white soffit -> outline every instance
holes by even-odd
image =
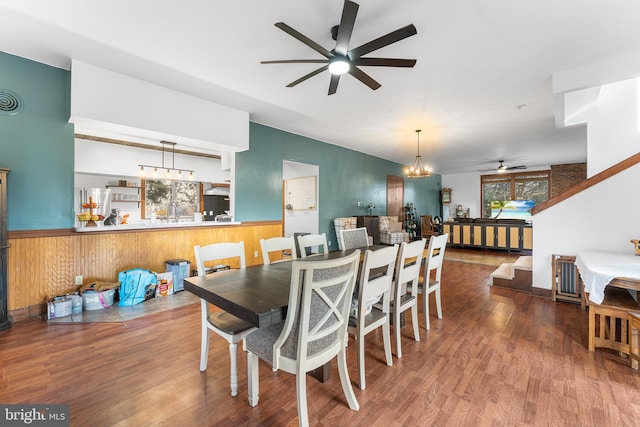
[[[552,79],[553,93],[562,93],[594,87],[617,82],[640,76],[640,57],[636,50],[613,56],[607,57],[565,70],[553,73]]]
[[[582,124],[586,124],[587,120],[587,113],[596,103],[600,94],[602,86],[566,93],[564,96],[564,126],[570,126]]]
[[[640,58],[635,51],[628,51],[623,53],[603,58],[564,70],[553,73],[552,82],[555,104],[556,124],[561,126],[572,126],[586,123],[585,113],[597,102],[602,86],[613,83],[626,80],[640,76]]]
[[[200,152],[215,154],[244,151],[249,148],[249,113],[224,106],[141,80],[100,68],[77,60],[73,60],[71,74],[71,113],[68,121],[75,124],[75,133],[129,140],[157,145],[159,141],[165,140],[177,143],[179,148]]]

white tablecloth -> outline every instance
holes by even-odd
[[[585,251],[577,254],[575,262],[585,287],[585,291],[589,294],[589,300],[597,304],[601,304],[604,298],[604,288],[615,278],[626,278],[640,280],[640,256],[636,256],[632,253],[621,253],[590,251]]]

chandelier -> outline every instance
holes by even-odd
[[[430,167],[424,167],[420,154],[419,136],[421,131],[420,129],[416,129],[417,139],[417,143],[418,151],[413,165],[405,167],[404,173],[407,178],[419,178],[431,176],[432,172]]]
[[[176,179],[180,180],[183,179],[183,173],[188,175],[189,180],[194,180],[194,171],[185,169],[175,169],[175,147],[176,143],[167,141],[160,141],[162,148],[162,166],[154,166],[138,164],[140,176],[144,177],[146,173],[145,167],[152,171],[152,176],[157,177],[163,173],[165,179]],[[172,167],[165,166],[165,145],[171,145],[172,161]]]

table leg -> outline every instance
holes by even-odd
[[[594,307],[590,305],[589,308],[589,323],[588,330],[589,328],[588,337],[588,350],[592,352],[595,351],[595,311]]]
[[[329,362],[324,365],[308,372],[308,376],[309,375],[317,380],[322,383],[327,382],[330,378],[331,362]]]
[[[401,312],[403,313],[400,313],[400,328],[402,328],[404,327],[406,323],[405,316],[405,312]],[[390,317],[390,325],[393,325],[393,317]]]

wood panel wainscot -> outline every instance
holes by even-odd
[[[70,229],[33,231],[19,231],[9,232],[8,277],[9,314],[17,321],[45,314],[45,298],[76,291],[75,278],[82,274],[84,283],[93,280],[116,282],[118,271],[139,267],[158,272],[165,272],[165,261],[175,259],[186,259],[195,267],[193,246],[221,242],[244,241],[247,266],[263,263],[259,239],[283,236],[282,221],[265,221],[260,222],[248,222],[236,225],[184,228],[173,228],[85,233],[77,233]]]

